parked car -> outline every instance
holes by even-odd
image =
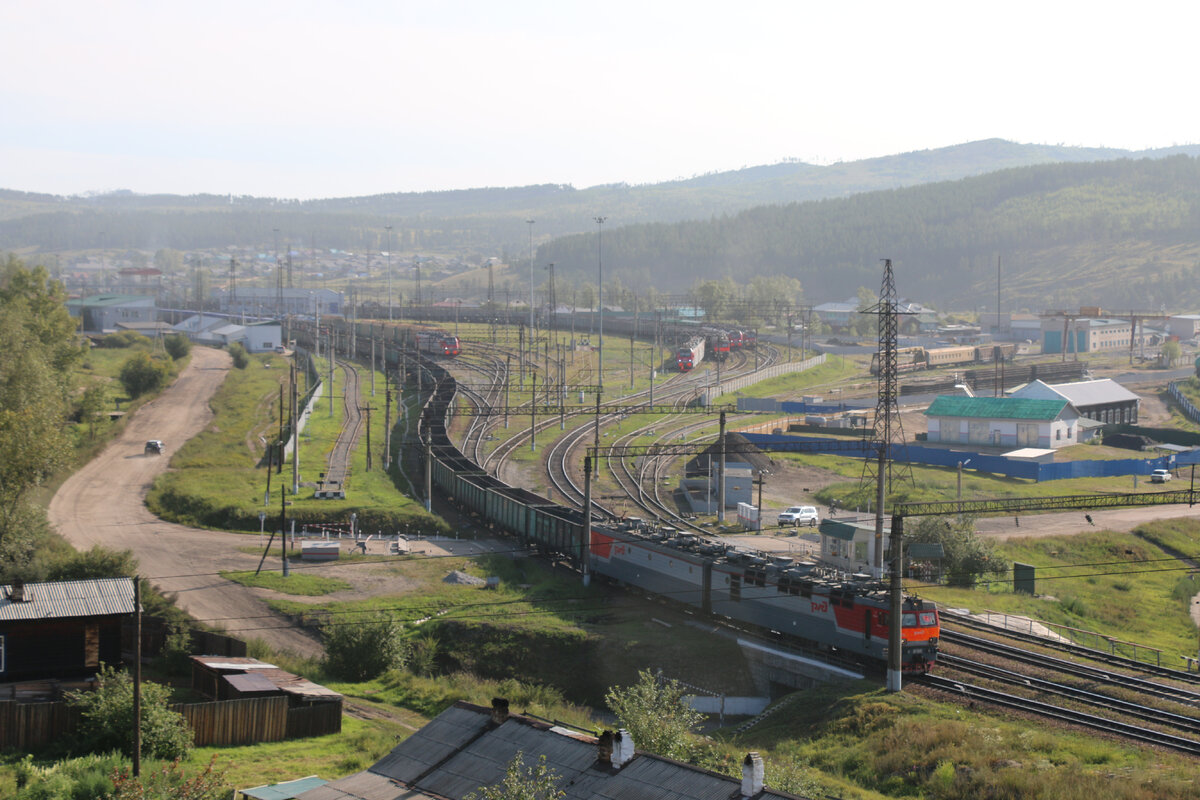
[[[1166,483],[1172,479],[1172,475],[1170,471],[1166,469],[1156,469],[1151,472],[1150,479],[1151,483]]]
[[[786,509],[778,514],[777,524],[781,526],[788,525],[800,526],[801,525],[816,526],[819,520],[819,515],[817,509],[812,506],[794,506]]]
[[[144,453],[147,455],[161,455],[164,448],[164,442],[161,440],[148,440],[145,445]]]

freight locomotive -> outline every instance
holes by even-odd
[[[787,558],[733,548],[720,542],[666,527],[654,528],[636,520],[584,523],[583,514],[522,488],[510,486],[486,472],[457,448],[446,431],[447,411],[453,407],[458,384],[438,359],[420,358],[426,386],[432,386],[420,418],[419,436],[431,444],[430,479],[450,501],[494,530],[515,537],[522,545],[571,562],[577,569],[658,595],[666,600],[792,640],[799,645],[882,666],[886,662],[890,605],[886,586],[861,576],[848,576]],[[902,613],[902,671],[925,672],[936,663],[940,620],[935,604],[914,596],[904,597]],[[393,367],[422,331],[392,326],[383,330],[385,360]],[[361,357],[371,355],[370,330],[360,322],[357,340]],[[303,328],[296,335],[302,341],[312,333]]]

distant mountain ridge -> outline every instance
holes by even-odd
[[[603,213],[605,278],[677,294],[699,280],[779,274],[799,278],[813,303],[853,295],[857,286],[877,287],[879,257],[894,257],[905,294],[942,307],[980,307],[994,292],[996,259],[1004,258],[1007,297],[1013,308],[1069,307],[1080,304],[1138,308],[1200,303],[1200,144],[1144,151],[1018,144],[996,139],[828,166],[782,163],[640,186],[617,184],[578,189],[557,185],[492,188],[305,201],[206,195],[139,195],[129,192],[71,198],[0,190],[0,249],[59,252],[86,249],[198,249],[240,245],[271,251],[277,229],[280,243],[378,253],[389,245],[395,253],[451,253],[465,258],[500,255],[506,261],[523,262],[532,232],[538,263],[555,262],[563,282],[594,280],[597,252],[595,215]]]
[[[957,179],[1015,167],[1049,163],[1097,161],[1124,158],[1158,158],[1181,153],[1200,157],[1200,144],[1140,151],[1015,143],[1000,139],[989,139],[946,147],[821,166],[796,161],[757,166],[653,184],[607,184],[582,189],[554,184],[389,194],[310,200],[221,195],[138,194],[127,190],[84,196],[64,196],[0,189],[0,221],[56,212],[250,212],[278,214],[338,213],[385,217],[398,229],[414,221],[451,220],[458,224],[477,217],[483,229],[507,237],[509,231],[521,231],[530,215],[538,219],[537,235],[544,237],[591,230],[592,217],[603,212],[616,225],[701,219],[757,206],[850,196],[854,194]],[[44,245],[39,241],[11,242],[0,227],[0,246]],[[520,236],[505,241],[520,242]]]

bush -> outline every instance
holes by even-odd
[[[172,334],[164,338],[164,346],[167,353],[174,360],[178,360],[185,357],[190,353],[191,347],[191,342],[185,334]]]
[[[135,331],[122,331],[104,336],[99,343],[99,347],[110,349],[121,349],[139,346],[150,347],[152,343],[149,338]]]
[[[68,692],[68,703],[81,709],[81,719],[78,731],[81,745],[91,751],[119,750],[130,757],[133,750],[133,683],[129,674],[107,665],[102,665],[95,691]],[[141,688],[141,730],[143,755],[150,758],[173,759],[186,755],[192,746],[192,734],[181,715],[168,708],[169,691],[166,687],[143,680]]]
[[[403,667],[409,659],[410,650],[406,641],[401,638],[401,625],[386,614],[380,613],[372,617],[340,617],[326,624],[323,629],[326,653],[325,670],[337,679],[353,682],[370,680],[390,669]]]
[[[16,765],[16,781],[18,790],[13,800],[105,800],[114,787],[110,776],[125,765],[125,760],[120,754],[113,752],[105,754],[92,754],[73,759],[62,760],[46,766],[37,766],[32,763],[32,756],[28,756]]]
[[[228,350],[233,360],[233,365],[239,369],[245,369],[249,363],[249,357],[244,347],[238,343],[233,343],[228,346]]]
[[[127,360],[120,370],[119,379],[131,398],[136,398],[148,392],[156,391],[165,384],[168,373],[168,367],[160,361],[155,361],[146,352],[139,352]]]

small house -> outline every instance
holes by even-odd
[[[76,678],[94,675],[102,664],[122,663],[122,625],[136,612],[133,578],[111,578],[56,582],[20,583],[0,586],[0,682]]]

